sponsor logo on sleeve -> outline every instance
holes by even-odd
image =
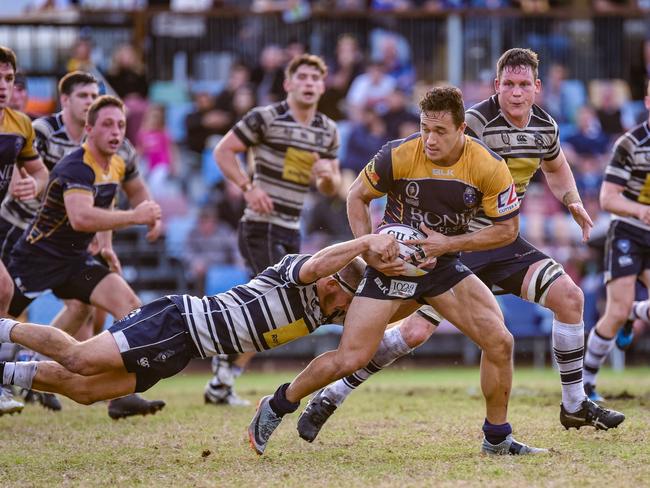
[[[373,158],[368,164],[365,169],[366,175],[373,185],[377,185],[379,182],[380,178],[375,169],[375,164],[376,158]]]
[[[414,296],[417,287],[417,283],[407,281],[397,280],[390,280],[390,288],[387,295],[399,298],[408,298]]]
[[[500,193],[499,194],[497,200],[497,214],[503,214],[508,213],[515,209],[519,206],[519,202],[517,197],[515,185],[513,183],[508,189]]]

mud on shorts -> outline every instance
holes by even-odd
[[[200,356],[179,310],[168,297],[163,297],[130,312],[127,316],[113,324],[109,329],[119,348],[126,370],[136,375],[136,392],[146,391],[160,380],[174,375],[183,370],[191,359]]]

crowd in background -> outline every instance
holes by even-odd
[[[162,209],[168,232],[175,232],[181,221],[184,234],[178,254],[184,259],[189,277],[202,282],[210,265],[242,265],[236,246],[235,230],[245,205],[240,190],[223,179],[211,155],[218,140],[251,108],[284,99],[282,84],[285,64],[294,56],[309,49],[297,40],[284,45],[266,44],[257,60],[232,58],[225,84],[194,84],[185,95],[192,99],[192,108],[179,120],[172,102],[151,95],[151,81],[141,53],[129,43],[116,46],[106,67],[96,67],[91,36],[80,36],[65,68],[89,70],[102,78],[104,89],[120,96],[128,106],[128,136],[141,154],[141,169]],[[596,225],[589,247],[580,243],[581,233],[562,204],[551,195],[539,171],[531,184],[523,206],[521,225],[523,235],[535,245],[557,259],[578,284],[597,275],[601,268],[602,241],[610,218],[599,208],[598,195],[612,145],[618,136],[647,117],[642,102],[633,96],[643,90],[622,80],[598,80],[587,84],[572,77],[569,68],[559,61],[541,58],[542,92],[537,101],[560,125],[562,145],[573,169],[582,198]],[[348,186],[373,155],[389,140],[405,137],[419,130],[417,100],[429,86],[411,61],[410,47],[400,35],[385,31],[369,40],[367,50],[353,33],[339,36],[332,59],[328,59],[327,89],[318,108],[338,123],[341,136],[340,160],[345,180],[337,197],[325,197],[314,192],[310,195],[302,220],[304,250],[309,252],[351,236],[344,206]],[[461,85],[467,107],[493,94],[493,74]],[[370,8],[392,8],[401,5],[441,3],[451,5],[457,2],[369,2]],[[645,47],[645,65],[650,71],[650,40]],[[374,206],[375,220],[381,217],[381,206]]]

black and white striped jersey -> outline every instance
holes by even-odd
[[[243,219],[249,221],[268,222],[292,229],[298,229],[301,212],[310,186],[312,167],[316,159],[314,152],[322,158],[336,159],[339,146],[338,128],[333,121],[318,111],[308,127],[295,121],[285,100],[268,106],[254,108],[239,121],[233,129],[238,138],[252,150],[255,166],[253,179],[256,185],[263,189],[273,201],[274,209],[270,215],[259,214],[247,207]]]
[[[560,152],[559,129],[553,118],[537,105],[533,105],[527,126],[521,129],[511,124],[501,110],[498,101],[497,94],[473,106],[466,111],[467,134],[480,140],[488,147],[505,160],[514,180],[518,197],[520,201],[524,198],[526,190],[530,181],[540,166],[543,160],[549,161],[557,158]],[[470,225],[470,230],[474,231],[492,224],[481,209]]]
[[[61,112],[55,114],[37,119],[32,122],[35,133],[35,147],[50,172],[56,163],[75,150],[79,149],[81,145],[72,140],[66,130]],[[26,228],[38,209],[40,201],[36,199],[27,201],[15,200],[8,194],[0,207],[0,216],[17,227]],[[132,144],[125,139],[117,154],[126,162],[126,173],[124,179],[126,181],[138,176],[137,153]]]
[[[299,281],[299,269],[311,256],[303,254],[286,255],[278,264],[268,268],[246,284],[237,286],[226,292],[201,298],[188,295],[174,295],[168,296],[179,309],[201,356],[206,357],[223,354],[268,350],[308,334],[323,324],[342,324],[345,314],[341,312],[326,316],[320,307],[316,283],[304,284]]]
[[[614,146],[612,156],[605,170],[604,180],[624,187],[623,196],[635,202],[646,205],[650,205],[650,125],[647,121],[622,135],[616,142]],[[613,220],[620,220],[645,230],[650,230],[650,227],[635,217],[629,216],[620,216],[612,214]]]

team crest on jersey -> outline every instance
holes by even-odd
[[[512,184],[509,188],[499,194],[497,200],[497,212],[500,214],[508,213],[518,207],[519,204],[516,192],[515,184]]]
[[[544,140],[543,136],[539,133],[535,133],[534,136],[534,142],[538,149],[542,149],[545,147]]]
[[[504,144],[509,145],[510,145],[510,138],[508,133],[502,132],[501,135],[502,140]]]
[[[463,200],[466,206],[470,208],[474,208],[477,205],[478,201],[475,189],[471,187],[467,187],[464,192],[463,196]]]
[[[617,249],[624,254],[630,253],[629,252],[631,248],[631,244],[630,240],[626,239],[621,239],[617,240],[616,245]]]
[[[411,181],[407,185],[405,189],[406,197],[406,202],[411,205],[415,206],[419,206],[420,202],[418,196],[420,191],[419,184],[416,182]]]

